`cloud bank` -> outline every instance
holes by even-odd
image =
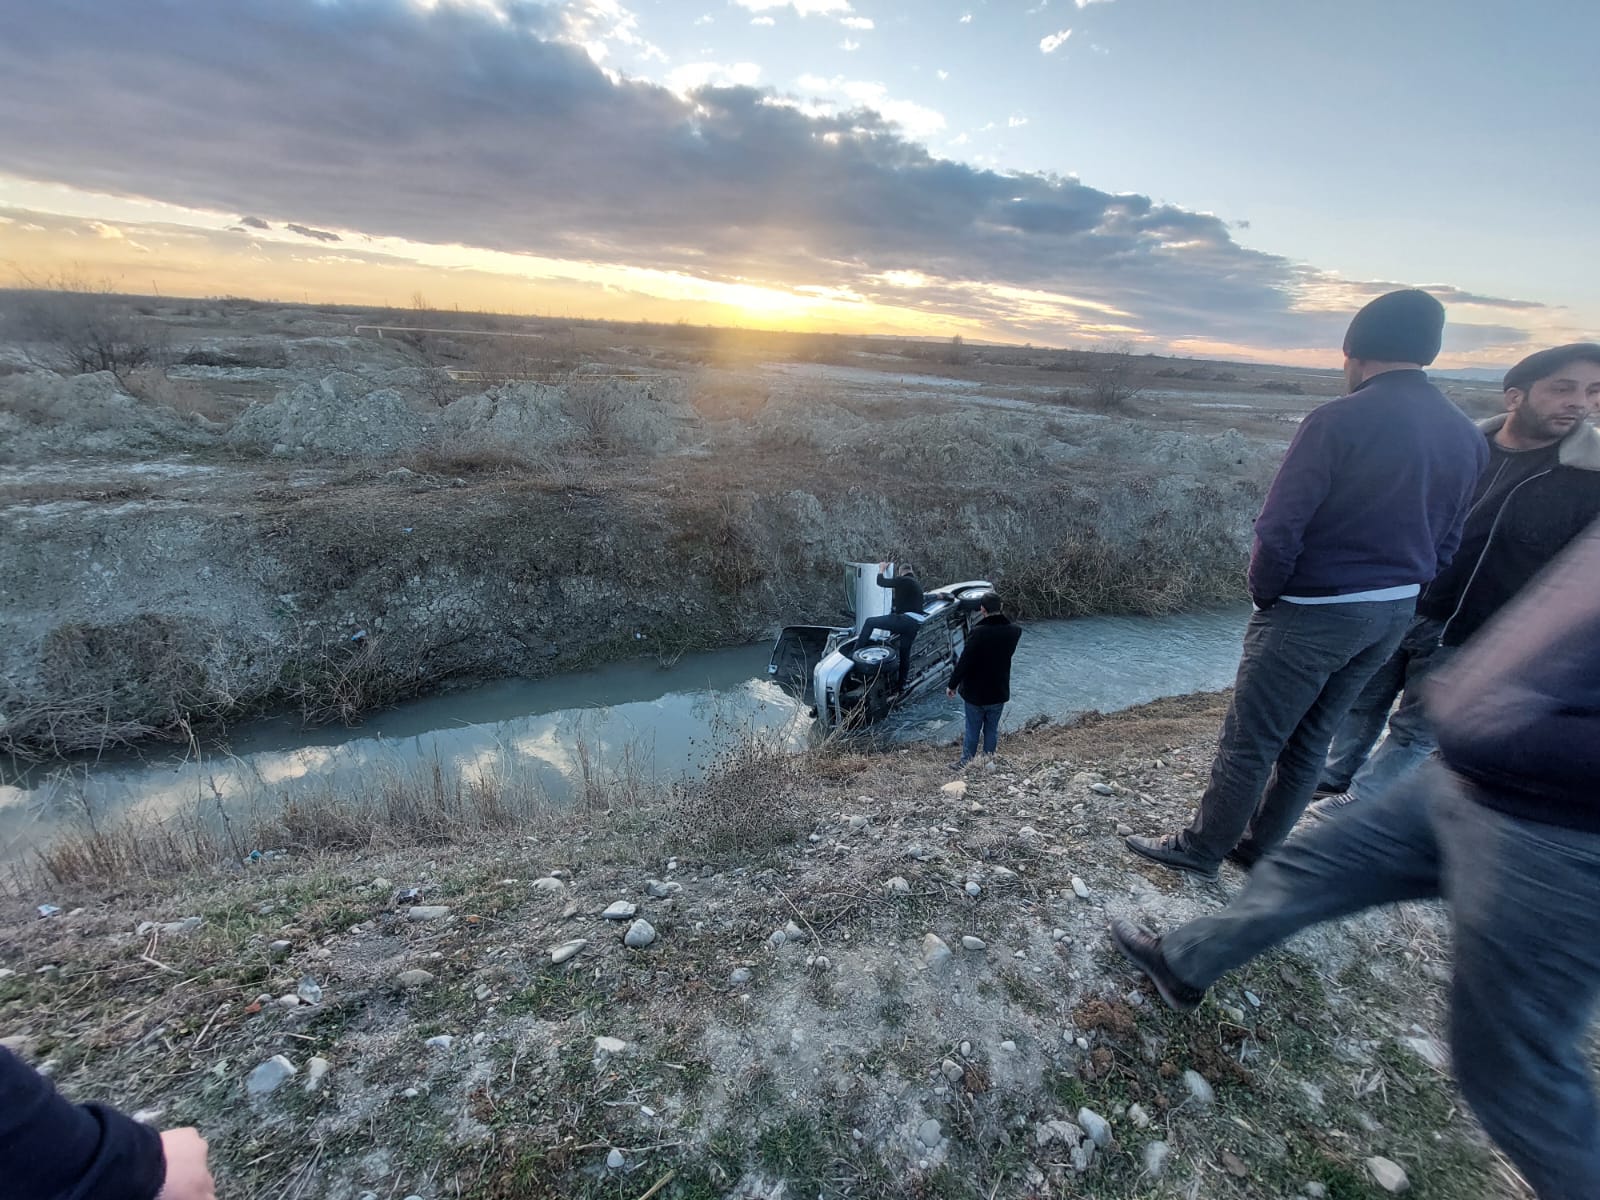
[[[334,230],[689,273],[705,278],[832,289],[878,301],[906,303],[905,289],[885,282],[913,272],[931,282],[914,299],[961,316],[1059,322],[1063,337],[1134,331],[1165,341],[1193,339],[1299,347],[1324,331],[1304,310],[1317,278],[1283,258],[1241,247],[1220,218],[1042,173],[1003,174],[935,157],[873,107],[820,115],[767,88],[711,85],[727,75],[696,63],[674,90],[605,71],[572,31],[571,11],[506,0],[500,8],[446,1],[428,8],[400,0],[62,0],[29,7],[0,43],[0,161],[14,175],[228,212],[261,212],[310,239],[337,240]],[[851,12],[844,0],[737,0],[745,10],[836,16]],[[624,9],[587,3],[633,37]]]

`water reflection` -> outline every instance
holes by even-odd
[[[263,802],[437,766],[446,781],[491,776],[538,789],[557,802],[572,796],[588,775],[612,770],[620,760],[657,781],[698,773],[734,740],[759,731],[799,746],[808,739],[812,722],[764,676],[769,647],[763,644],[684,657],[670,669],[639,661],[546,680],[507,680],[416,701],[372,716],[364,727],[303,730],[287,720],[259,722],[238,730],[223,744],[203,747],[198,758],[159,751],[106,757],[0,774],[0,859],[14,857],[63,822],[89,814],[99,822],[123,813],[162,816],[199,806]],[[1108,617],[1029,623],[1019,651],[1004,728],[1014,728],[1038,714],[1058,719],[1089,709],[1109,711],[1163,696],[1224,687],[1232,681],[1245,612],[1231,611],[1157,618]],[[960,728],[959,703],[938,695],[897,716],[883,734],[900,741],[954,737]]]

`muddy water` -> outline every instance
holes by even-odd
[[[110,756],[21,770],[0,766],[0,861],[15,857],[68,822],[107,821],[127,812],[158,817],[215,807],[218,794],[235,807],[270,801],[286,793],[313,792],[383,775],[439,771],[449,780],[488,771],[562,802],[581,788],[585,773],[625,769],[660,781],[702,771],[729,742],[758,729],[803,746],[813,724],[797,704],[765,679],[768,644],[686,656],[668,668],[645,660],[544,680],[507,680],[419,700],[371,716],[363,727],[305,730],[290,722],[261,722],[238,728],[225,743],[202,747],[198,756],[162,753]],[[1246,612],[1233,611],[1154,618],[1103,617],[1029,623],[1018,653],[1003,730],[1042,714],[1055,719],[1094,709],[1109,711],[1165,696],[1219,688],[1232,683]],[[882,734],[894,740],[950,739],[960,730],[959,704],[938,694],[896,715]]]

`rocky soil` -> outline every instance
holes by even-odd
[[[1128,855],[1119,835],[1166,830],[1185,819],[1209,764],[1222,702],[1201,696],[1008,738],[996,763],[952,778],[942,746],[868,755],[818,751],[771,777],[738,773],[657,805],[558,816],[501,843],[310,860],[294,851],[244,870],[106,890],[39,890],[0,911],[0,1033],[75,1096],[106,1098],[161,1124],[197,1123],[210,1138],[224,1198],[767,1197],[1373,1197],[1397,1191],[1445,1200],[1525,1195],[1484,1143],[1447,1082],[1440,1011],[1445,921],[1431,906],[1402,906],[1311,932],[1219,985],[1196,1015],[1171,1015],[1108,947],[1106,923],[1121,914],[1164,928],[1222,904],[1241,877],[1204,885]]]

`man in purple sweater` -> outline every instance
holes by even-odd
[[[1460,540],[1463,519],[1488,450],[1475,425],[1427,380],[1423,370],[1438,355],[1444,323],[1444,308],[1425,291],[1403,290],[1380,296],[1355,315],[1343,343],[1348,394],[1319,407],[1302,421],[1257,518],[1248,582],[1254,608],[1210,780],[1190,827],[1161,837],[1128,837],[1129,849],[1166,866],[1214,879],[1225,857],[1247,869],[1286,838],[1312,797],[1334,730],[1367,680],[1388,660],[1412,619],[1419,591],[1449,562]]]
[[[15,1200],[214,1200],[213,1180],[207,1166],[207,1144],[193,1128],[159,1133],[101,1105],[74,1105],[58,1095],[50,1081],[5,1049],[0,1047],[0,1198]]]
[[[1176,1010],[1192,1011],[1217,979],[1304,928],[1382,904],[1443,897],[1450,907],[1453,954],[1449,1020],[1453,1071],[1472,1110],[1543,1200],[1591,1200],[1600,1195],[1600,1113],[1584,1049],[1600,986],[1600,525],[1595,524],[1424,685],[1424,703],[1441,752],[1388,790],[1297,836],[1261,864],[1226,909],[1158,936],[1125,919],[1112,923],[1112,940]]]

